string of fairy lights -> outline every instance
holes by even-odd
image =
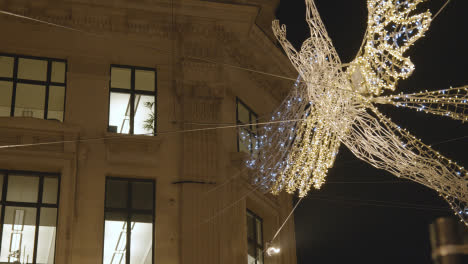
[[[384,90],[395,91],[398,80],[409,78],[415,67],[405,53],[428,29],[431,22],[431,12],[418,10],[418,6],[424,0],[367,0],[368,13],[367,28],[362,48],[355,59],[344,68],[326,31],[313,0],[306,0],[306,18],[311,35],[302,45],[301,50],[296,50],[286,38],[286,27],[277,21],[273,21],[273,32],[300,76],[286,99],[272,116],[271,120],[285,120],[302,118],[307,121],[269,125],[262,129],[257,153],[246,161],[247,166],[255,171],[255,181],[274,194],[284,190],[290,193],[298,192],[299,197],[304,197],[312,187],[318,189],[323,185],[329,168],[333,167],[339,146],[343,143],[354,155],[377,168],[384,169],[398,177],[409,179],[435,190],[446,200],[464,223],[468,225],[468,171],[430,147],[378,111],[374,104],[390,104],[464,121],[468,120],[467,86],[436,91],[402,95],[380,96]]]
[[[296,51],[286,38],[286,28],[277,21],[273,22],[273,31],[300,75],[291,92],[271,118],[254,138],[241,131],[241,137],[248,142],[254,155],[246,162],[247,166],[257,172],[253,178],[258,187],[276,194],[283,190],[293,194],[296,190],[302,199],[312,187],[319,189],[324,184],[329,169],[333,166],[341,143],[345,145],[359,158],[377,167],[388,171],[399,177],[406,178],[425,185],[435,190],[448,201],[455,213],[468,225],[468,193],[467,186],[468,172],[453,161],[444,157],[397,125],[378,111],[373,104],[389,104],[464,121],[468,121],[467,102],[468,86],[429,92],[381,96],[384,90],[395,91],[398,80],[408,78],[414,70],[414,65],[404,54],[428,29],[431,22],[431,12],[416,13],[418,4],[424,0],[368,0],[368,26],[362,48],[356,58],[344,68],[333,46],[312,0],[305,0],[307,5],[307,19],[311,32],[311,37],[305,41],[300,51]],[[0,148],[8,148],[111,138],[98,138],[4,146]],[[213,129],[239,127],[243,125],[226,126],[163,132],[157,134],[203,131]],[[228,66],[286,79],[292,78],[225,64]],[[203,58],[194,58],[208,61]]]
[[[443,90],[433,91],[428,91],[410,94],[405,94],[401,93],[397,95],[392,95],[381,97],[377,97],[372,100],[376,103],[385,104],[391,104],[397,107],[403,107],[417,110],[418,111],[431,114],[449,117],[456,120],[468,121],[468,86],[463,86],[461,87],[451,88]]]

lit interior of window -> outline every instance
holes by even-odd
[[[137,134],[150,134],[150,135],[154,133],[154,127],[155,109],[154,111],[155,105],[155,100],[154,96],[136,95],[135,98],[135,108],[134,129],[134,133]]]
[[[33,258],[36,214],[36,208],[6,206],[5,211],[5,216],[2,235],[2,246],[0,254],[0,262],[11,263],[32,263]]]
[[[54,263],[55,246],[56,230],[57,208],[41,208],[40,221],[38,236],[37,252],[37,256],[36,263],[52,264]]]
[[[110,97],[109,125],[115,127],[115,132],[128,134],[130,131],[130,94],[119,93],[111,92]]]
[[[6,175],[0,175],[0,182],[1,186],[6,187],[6,201],[2,201],[2,206],[5,206],[5,214],[1,228],[2,232],[0,256],[0,263],[33,263],[33,256],[35,246],[37,254],[35,263],[42,264],[54,264],[56,234],[58,181],[58,177],[43,176],[44,181],[42,196],[44,202],[47,202],[49,207],[44,207],[38,201],[40,177],[27,175],[9,174],[7,182],[3,180]],[[37,244],[35,244],[35,238],[36,228],[38,228]],[[36,221],[39,213],[39,226]]]
[[[126,238],[127,230],[125,221],[118,221],[106,220],[105,223],[104,250],[104,264],[125,264],[126,244]],[[152,264],[152,239],[153,227],[152,223],[147,223],[131,222],[132,224],[131,230],[130,257],[130,264]]]
[[[155,91],[155,81],[156,75],[155,71],[130,68],[125,68],[113,66],[111,70],[110,103],[109,112],[109,131],[116,133],[131,133],[137,135],[154,135],[155,127],[155,109],[156,111],[155,96],[151,93]],[[131,98],[134,98],[133,107],[133,117],[131,111]],[[122,90],[123,89],[128,89],[128,93]]]

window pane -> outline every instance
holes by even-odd
[[[255,114],[251,113],[251,123],[253,124],[257,124],[257,116]],[[257,125],[252,125],[250,126],[252,131],[255,133],[257,132]]]
[[[11,78],[13,77],[14,59],[13,57],[4,56],[0,56],[0,77],[7,77]]]
[[[155,96],[137,95],[135,97],[135,103],[134,134],[154,134],[155,104]]]
[[[130,86],[131,80],[131,69],[125,68],[112,67],[111,70],[111,88],[120,88],[129,89],[132,87]]]
[[[117,180],[112,180],[108,179],[106,183],[106,207],[109,208],[126,208],[127,206],[128,189],[127,185],[127,181]]]
[[[237,105],[238,117],[238,121],[239,121],[245,124],[249,124],[250,123],[249,116],[249,110],[240,102],[239,101]]]
[[[12,93],[13,89],[13,83],[11,82],[4,81],[0,81],[0,116],[10,116],[11,110]]]
[[[18,71],[18,78],[21,79],[25,79],[42,81],[46,81],[47,79],[47,61],[45,60],[19,58]]]
[[[16,207],[6,206],[5,211],[5,215],[3,227],[2,242],[2,246],[0,256],[0,263],[32,263],[34,245],[36,214],[36,208]]]
[[[124,264],[125,260],[126,244],[127,244],[126,239],[127,229],[125,221],[119,221],[105,220],[104,245],[104,249],[103,264]]]
[[[119,93],[111,92],[110,97],[109,122],[109,131],[119,133],[123,133],[128,134],[130,130],[130,94]]]
[[[263,264],[263,250],[261,248],[257,248],[257,264]]]
[[[23,176],[13,176],[11,174],[8,178],[7,195],[6,197],[7,201],[26,202],[37,202],[38,198],[39,177]]]
[[[0,174],[0,201],[2,200],[3,188],[4,175],[2,174]]]
[[[153,231],[152,216],[148,216],[146,217],[148,221],[144,221],[143,217],[137,217],[131,219],[132,223],[130,250],[130,264],[152,264],[153,252],[152,254]]]
[[[44,180],[43,187],[43,191],[42,202],[45,203],[57,204],[58,186],[58,178],[54,177],[45,177]]]
[[[255,260],[254,256],[252,256],[248,254],[247,257],[247,263],[250,264],[255,264],[256,263]]]
[[[41,264],[54,264],[55,248],[56,232],[57,212],[57,208],[41,208],[40,218],[40,222],[38,238],[37,251],[37,256],[36,263]]]
[[[136,90],[155,91],[155,73],[154,71],[136,70],[135,71],[135,88]]]
[[[249,264],[251,263],[255,264],[255,256],[256,248],[254,243],[249,241],[248,244],[248,262]]]
[[[257,233],[256,240],[257,244],[262,245],[263,245],[262,230],[262,222],[258,219],[256,219],[256,235]]]
[[[66,64],[63,62],[61,62],[53,61],[52,64],[51,81],[54,82],[61,83],[65,83],[65,72]]]
[[[19,83],[18,82],[16,90],[15,116],[31,117],[40,118],[44,118],[45,91],[45,86],[39,85],[35,85]]]
[[[139,209],[152,210],[153,208],[153,183],[151,182],[133,182],[132,185],[132,208],[135,209]]]
[[[255,238],[255,231],[254,222],[255,220],[253,216],[248,212],[247,213],[247,232],[248,238],[252,239],[253,241]]]
[[[65,92],[65,87],[61,86],[50,86],[49,88],[48,109],[47,119],[51,120],[54,119],[56,120],[63,121],[64,108]]]

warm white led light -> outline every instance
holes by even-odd
[[[271,246],[266,250],[266,254],[267,252],[268,256],[272,256],[280,253],[280,248],[275,247]]]
[[[277,21],[273,21],[273,31],[293,65],[300,75],[291,92],[272,116],[271,120],[304,120],[296,122],[283,122],[266,126],[256,139],[259,146],[258,152],[247,162],[247,166],[254,170],[255,182],[274,193],[284,190],[290,193],[298,191],[300,197],[305,196],[311,187],[320,188],[323,184],[329,168],[333,166],[339,147],[343,143],[359,158],[378,168],[386,170],[399,177],[410,179],[435,190],[450,203],[455,212],[467,224],[468,215],[461,213],[468,210],[468,171],[443,156],[397,125],[377,110],[375,103],[388,103],[403,107],[407,107],[464,121],[468,120],[467,87],[453,88],[445,90],[415,94],[378,97],[385,89],[394,90],[398,80],[408,78],[415,67],[404,54],[411,45],[425,33],[431,21],[431,15],[428,11],[419,13],[416,6],[424,0],[368,0],[367,6],[369,11],[367,33],[361,50],[356,58],[344,68],[328,35],[312,0],[306,0],[307,11],[306,18],[311,34],[298,52],[286,38],[286,27]]]

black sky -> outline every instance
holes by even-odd
[[[298,264],[311,263],[327,264],[332,263],[415,263],[431,263],[428,226],[436,217],[453,215],[448,205],[433,191],[421,185],[397,178],[387,172],[376,169],[353,156],[346,148],[342,147],[334,167],[330,170],[326,183],[321,190],[312,190],[299,206],[295,214]],[[412,76],[398,85],[398,92],[415,92],[421,90],[436,90],[468,84],[468,46],[465,38],[468,33],[467,11],[468,5],[467,0],[452,0],[447,7],[433,22],[425,37],[417,42],[408,53],[416,67]],[[343,62],[348,62],[353,59],[360,45],[365,29],[367,12],[365,0],[316,0],[316,4],[324,23]],[[378,107],[394,121],[411,132],[426,143],[431,144],[468,135],[468,124],[410,110],[390,107]],[[304,0],[282,0],[277,12],[280,22],[287,25],[288,38],[298,48],[309,35],[305,19],[305,7]],[[434,148],[463,166],[468,166],[468,137],[460,140],[435,145]],[[445,0],[431,0],[424,4],[434,14],[444,4]],[[381,181],[383,183],[367,183]]]

